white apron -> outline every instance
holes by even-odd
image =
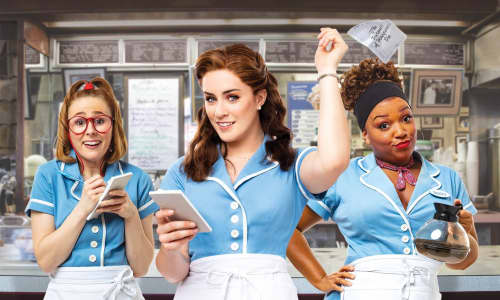
[[[342,300],[380,299],[389,300],[440,300],[441,296],[438,285],[437,274],[442,264],[440,262],[426,258],[420,255],[378,255],[361,258],[355,261],[351,264],[356,268],[353,274],[357,277],[352,282],[352,287],[343,286],[344,292],[340,294]]]
[[[265,300],[269,299],[276,300],[297,300],[297,290],[288,272],[286,261],[280,256],[264,254],[227,254],[207,257],[196,260],[190,264],[190,271],[188,276],[178,285],[174,300]]]
[[[65,300],[69,299],[74,300],[144,300],[140,289],[134,277],[130,266],[125,265],[123,266],[85,267],[60,267],[54,273],[50,274],[50,281],[45,295],[44,300]]]

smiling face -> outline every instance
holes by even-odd
[[[85,165],[96,166],[100,166],[110,146],[112,137],[112,127],[105,132],[98,132],[94,126],[91,120],[87,125],[87,129],[81,134],[75,134],[73,131],[69,130],[69,136],[75,151],[77,152]],[[99,97],[88,96],[75,99],[68,108],[68,120],[78,116],[89,118],[103,117],[103,115],[111,116],[112,114],[111,110],[105,101]]]
[[[397,165],[404,165],[409,161],[415,147],[416,137],[416,130],[413,117],[412,112],[406,101],[398,97],[392,97],[384,100],[377,104],[371,112],[367,120],[363,134],[366,143],[371,146],[376,157],[383,161]]]
[[[204,93],[205,103],[205,109],[211,124],[216,131],[222,141],[228,144],[241,142],[245,139],[257,139],[263,135],[258,113],[259,108],[264,104],[267,95],[264,89],[254,93],[251,87],[240,80],[240,78],[230,71],[223,69],[208,72],[204,75],[201,81],[201,85]]]

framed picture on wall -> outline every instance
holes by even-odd
[[[414,114],[419,115],[457,115],[461,104],[463,70],[459,69],[443,70],[427,69],[413,70],[411,93],[411,103]]]
[[[457,134],[455,137],[455,153],[458,153],[458,145],[461,143],[467,143],[468,139],[468,134]]]
[[[435,137],[430,139],[432,143],[433,147],[433,150],[435,150],[443,147],[444,140],[443,137]]]
[[[42,75],[38,74],[33,74],[26,71],[25,80],[26,80],[25,89],[26,89],[24,98],[25,112],[25,120],[33,120],[35,117],[36,107],[41,80]]]
[[[456,131],[459,132],[469,132],[469,116],[468,107],[462,107],[459,114],[456,118]]]
[[[437,129],[439,128],[443,128],[443,117],[435,116],[425,116],[421,118],[421,127],[424,128],[433,128]]]
[[[84,68],[82,69],[63,69],[64,79],[65,93],[67,93],[73,83],[79,80],[85,80],[89,81],[96,77],[101,77],[106,79],[106,68]]]

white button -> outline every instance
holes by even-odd
[[[96,260],[96,256],[94,255],[90,255],[89,258],[90,263],[91,262],[95,262]]]
[[[405,255],[406,254],[410,254],[410,248],[406,247],[405,247],[403,251]]]
[[[90,244],[90,245],[92,248],[96,248],[98,244],[97,241],[92,241]]]
[[[98,233],[99,231],[99,227],[97,225],[93,225],[91,229],[93,233]]]
[[[230,207],[234,210],[236,210],[239,206],[237,202],[233,201],[232,203],[231,201]]]
[[[400,228],[402,231],[407,231],[408,229],[408,228],[407,224],[402,224]]]
[[[235,242],[234,241],[231,245],[231,249],[234,251],[238,250],[239,248],[239,244]]]
[[[402,239],[401,237],[402,242],[407,243],[409,241],[409,237],[405,235],[406,236],[402,236]]]
[[[238,215],[233,215],[231,218],[231,222],[233,223],[237,223],[239,220],[239,219]]]
[[[235,229],[231,231],[231,235],[233,238],[237,238],[239,235],[239,231]]]

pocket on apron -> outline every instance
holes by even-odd
[[[275,299],[298,299],[297,295],[298,293],[297,289],[291,277],[288,273],[275,273],[273,277],[274,280],[270,281],[269,282],[271,286],[271,290],[276,291],[278,294]]]
[[[80,289],[76,290],[74,285],[68,284],[57,284],[50,282],[46,291],[44,298],[44,300],[65,300],[69,299],[76,300],[86,300],[90,299],[105,300],[101,298],[96,298],[96,295],[100,295],[104,294],[105,290],[110,285],[104,284],[98,284],[86,286],[85,289]]]
[[[361,300],[372,299],[395,300],[402,300],[401,289],[396,289],[392,290],[386,289],[382,290],[378,289],[349,289],[345,288],[344,292],[341,293],[341,300]],[[427,300],[429,299],[423,298],[418,299],[421,300]]]

